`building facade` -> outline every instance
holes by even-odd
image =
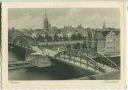
[[[105,52],[111,54],[116,54],[120,52],[120,42],[119,38],[120,38],[119,32],[111,31],[110,31],[106,37],[106,45]]]
[[[100,32],[97,32],[97,52],[99,53],[103,53],[105,50],[105,38],[102,33],[103,32],[98,31]]]

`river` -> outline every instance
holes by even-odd
[[[25,69],[9,70],[8,77],[9,75],[9,80],[62,80],[73,79],[78,78],[83,76],[87,76],[91,74],[92,74],[92,73],[85,71],[81,69],[75,68],[77,67],[70,66],[63,64],[59,64],[57,65],[45,68],[34,68],[30,70],[31,69],[27,69],[23,68]],[[9,60],[23,60],[23,57],[19,55],[13,51],[9,50]]]

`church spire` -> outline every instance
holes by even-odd
[[[103,24],[103,29],[107,28],[105,26],[105,18]]]
[[[44,11],[44,17],[47,18],[47,12],[45,8]]]
[[[49,24],[47,14],[46,9],[44,9],[44,30],[47,31],[48,31]]]

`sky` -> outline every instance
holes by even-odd
[[[84,27],[97,28],[101,28],[103,27],[103,23],[105,20],[106,27],[119,28],[120,26],[120,13],[118,9],[114,8],[49,8],[45,9],[47,12],[48,19],[52,26],[62,27],[67,25],[75,27],[79,25],[80,24]],[[44,10],[44,8],[12,8],[8,10],[8,20],[9,28],[15,27],[16,28],[24,28],[31,29],[29,28],[36,29],[43,28]]]

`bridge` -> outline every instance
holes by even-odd
[[[54,51],[49,49],[43,48],[43,50],[37,49],[39,47],[34,47],[32,48],[36,48],[34,53],[31,53],[31,55],[38,55],[47,56],[51,61],[55,62],[55,61],[63,63],[70,65],[76,66],[80,68],[81,68],[91,71],[98,73],[103,73],[116,71],[120,69],[120,67],[110,60],[110,59],[103,55],[91,50],[69,50],[65,51],[67,50],[61,51]],[[99,58],[100,56],[100,60]],[[97,59],[98,57],[98,61]]]
[[[48,57],[52,59],[50,60],[57,60],[58,62],[62,62],[67,64],[76,66],[84,69],[98,73],[102,73],[111,72],[119,70],[119,66],[117,65],[108,58],[95,52],[93,52],[89,50],[85,50],[81,51],[77,50],[71,50],[67,51],[63,51],[58,53],[53,57],[53,55],[48,54]],[[101,57],[101,58],[98,62],[96,59],[97,57]]]
[[[47,57],[51,60],[49,61],[56,62],[56,61],[59,62],[64,63],[70,65],[71,65],[87,70],[97,73],[104,73],[116,71],[120,70],[120,67],[110,60],[110,59],[103,55],[91,50],[73,50],[55,51],[41,47],[40,46],[36,40],[31,37],[32,36],[21,34],[22,35],[18,34],[12,38],[11,36],[10,38],[9,45],[12,45],[21,48],[25,49],[27,51],[31,51],[26,57],[34,56],[32,57],[40,56]],[[11,67],[16,66],[16,69],[18,65],[22,67],[29,67],[33,65],[33,63],[38,66],[37,62],[39,63],[42,60],[40,59],[36,62],[35,61],[36,58],[29,60],[29,58],[23,62],[9,62],[9,66]]]
[[[40,47],[37,41],[29,35],[25,34],[22,32],[14,30],[10,31],[9,30],[8,42],[9,46],[17,47],[22,48],[26,50],[28,50],[32,51],[31,45],[32,46],[36,46]]]

